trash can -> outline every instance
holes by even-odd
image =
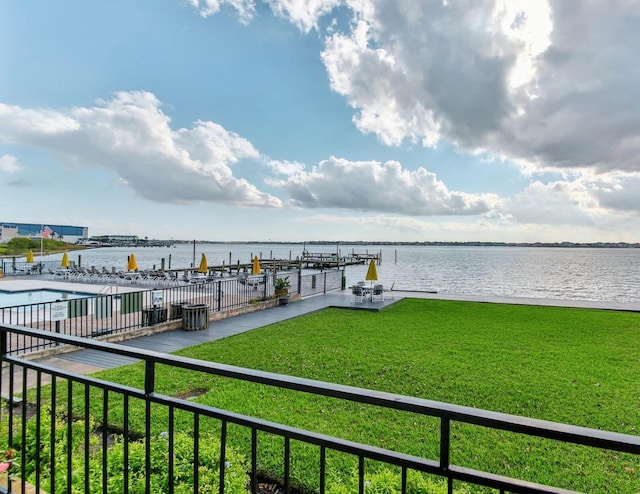
[[[177,303],[172,303],[170,306],[170,318],[171,320],[180,319],[182,318],[183,308],[188,303],[186,302],[181,302]]]
[[[163,307],[150,307],[142,310],[142,326],[152,326],[158,324],[163,323],[167,321],[167,309]]]
[[[208,314],[210,308],[207,304],[185,304],[182,308],[182,329],[188,331],[207,329],[209,322]]]

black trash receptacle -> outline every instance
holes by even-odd
[[[172,303],[170,307],[170,318],[171,320],[180,319],[182,318],[183,307],[188,304],[185,302],[181,302],[177,303]]]
[[[182,308],[182,329],[189,331],[207,329],[209,322],[208,314],[209,308],[208,304],[185,304]]]
[[[142,310],[142,326],[150,326],[166,322],[167,320],[167,309],[163,307],[150,307]]]

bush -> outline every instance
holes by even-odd
[[[365,481],[364,490],[365,494],[401,494],[401,477],[399,473],[395,472],[390,469],[386,468],[369,475],[365,475]],[[447,484],[445,480],[431,478],[426,475],[416,471],[407,471],[407,494],[447,494]],[[330,478],[327,482],[326,494],[351,494],[358,491],[358,484],[359,480],[358,472],[354,471],[350,477],[345,483],[338,478]],[[464,486],[453,491],[458,494],[468,494],[470,491]]]
[[[219,493],[220,439],[209,434],[200,436],[198,479],[199,486],[198,493]],[[173,450],[174,472],[173,486],[176,494],[193,492],[194,479],[193,474],[193,438],[185,433],[175,433]],[[151,472],[150,476],[151,492],[168,492],[168,467],[169,461],[168,438],[165,433],[151,438]],[[225,493],[237,494],[246,494],[249,481],[248,468],[244,458],[229,449],[226,453],[225,470]],[[132,442],[128,444],[129,450],[129,493],[145,493],[145,442]],[[120,436],[109,452],[108,493],[124,493],[124,455],[125,441]]]
[[[44,252],[57,251],[74,247],[62,241],[51,239],[42,239],[42,245],[40,239],[23,237],[17,237],[12,239],[1,247],[3,255],[24,255],[28,250],[32,250],[33,252],[40,251],[41,245]]]
[[[90,492],[101,492],[103,484],[102,467],[101,429],[97,429],[95,421],[90,416],[88,423],[83,420],[73,420],[71,432],[71,486],[67,485],[68,431],[66,418],[55,418],[55,425],[55,493],[85,493],[85,482],[88,482]],[[145,493],[145,441],[126,442],[120,434],[114,438],[114,444],[107,449],[107,472],[106,485],[109,493],[124,493],[124,459],[125,443],[128,448],[128,493]],[[36,419],[32,418],[26,422],[25,451],[17,451],[16,461],[24,461],[26,480],[35,483],[36,467],[40,472],[41,489],[51,493],[51,443],[48,439],[51,429],[51,411],[44,409],[40,418],[40,436],[36,432]],[[220,441],[218,437],[206,432],[200,435],[198,480],[200,493],[219,493]],[[177,494],[193,492],[193,468],[194,456],[193,437],[185,433],[174,433],[173,459],[174,463],[174,490]],[[166,433],[151,437],[150,441],[151,457],[151,470],[150,474],[151,492],[168,492],[168,472],[169,459],[168,438]],[[225,493],[236,494],[246,494],[249,481],[247,462],[244,457],[227,448],[225,466]],[[88,466],[89,478],[85,480],[85,433],[88,429],[89,435],[90,458]],[[21,427],[18,419],[13,425],[17,433],[14,439],[14,449],[21,445]]]

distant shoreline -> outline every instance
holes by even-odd
[[[531,247],[554,248],[610,248],[629,249],[640,248],[640,243],[614,242],[592,242],[588,243],[572,242],[557,242],[553,243],[537,242],[528,243],[506,242],[481,242],[477,241],[461,242],[428,241],[420,242],[352,241],[325,241],[319,240],[302,242],[296,241],[213,241],[196,240],[196,244],[229,245],[251,245],[255,244],[266,245],[296,245],[300,246],[311,245],[316,245],[336,247],[347,245],[364,246],[392,246],[457,247]],[[47,255],[64,252],[65,250],[74,251],[80,251],[98,248],[127,247],[125,248],[151,247],[139,244],[87,245],[70,244],[70,249],[58,249],[42,252]],[[24,257],[27,252],[0,255],[0,259]],[[174,244],[192,244],[194,240],[170,240]]]
[[[481,242],[477,241],[459,242],[430,241],[418,242],[362,241],[321,241],[321,240],[301,242],[285,241],[203,241],[197,240],[197,244],[233,244],[246,245],[251,244],[274,245],[278,244],[283,245],[302,245],[306,244],[313,245],[357,245],[404,246],[453,246],[494,247],[498,246],[511,247],[547,247],[570,248],[640,248],[640,242],[636,243],[618,242],[592,242],[588,243],[572,242],[534,242],[528,243],[524,242],[520,243],[514,242]],[[193,241],[174,240],[175,244],[193,243]]]
[[[60,253],[69,252],[83,251],[87,249],[85,246],[79,246],[75,244],[69,244],[73,246],[69,248],[58,249],[54,249],[47,251],[42,252],[43,255],[50,255]],[[23,257],[27,255],[28,249],[27,251],[20,253],[4,254],[0,255],[0,259]],[[34,254],[35,261],[36,263],[40,255],[39,251],[35,252],[34,250],[33,254]]]

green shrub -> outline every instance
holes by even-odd
[[[41,239],[37,238],[17,237],[4,244],[3,244],[1,253],[4,255],[24,255],[28,250],[32,250],[34,253],[42,248],[44,252],[54,251],[64,249],[77,248],[78,246],[68,244],[62,241],[53,239]]]
[[[395,472],[387,468],[379,470],[374,473],[365,475],[365,481],[364,490],[365,494],[401,494],[401,477],[399,473]],[[407,471],[407,494],[447,494],[447,484],[445,480],[439,479],[434,479],[415,471]],[[326,494],[351,494],[358,491],[358,485],[359,479],[358,472],[355,470],[345,482],[338,477],[329,478],[327,482]],[[468,494],[470,491],[464,486],[453,490],[458,494]]]
[[[219,493],[220,440],[207,433],[201,436],[199,446],[198,493]],[[175,433],[173,450],[174,472],[173,486],[175,494],[192,493],[194,484],[193,471],[193,438],[186,433]],[[168,492],[168,469],[169,461],[168,438],[165,433],[151,438],[151,472],[150,476],[151,492]],[[237,494],[245,494],[249,479],[247,472],[248,468],[244,458],[229,449],[226,453],[225,470],[225,493]],[[145,493],[145,442],[132,442],[128,444],[129,450],[129,488],[128,493]],[[125,441],[120,436],[109,452],[108,493],[123,493],[124,479],[124,459]]]
[[[95,420],[90,417],[88,422],[73,419],[71,430],[71,485],[67,485],[68,459],[68,425],[66,419],[55,418],[55,439],[53,443],[55,462],[55,493],[81,494],[85,492],[85,481],[89,484],[90,492],[101,492],[103,487],[101,437],[97,432]],[[114,436],[114,444],[107,449],[107,472],[106,485],[109,493],[124,493],[124,460],[125,444],[128,448],[128,493],[145,493],[145,442],[136,441],[126,444],[122,436]],[[25,451],[17,451],[16,461],[23,461],[27,480],[35,484],[36,470],[39,466],[41,489],[51,493],[51,450],[52,444],[49,440],[51,428],[51,410],[43,410],[40,419],[40,432],[38,436],[36,417],[32,418],[26,422]],[[220,439],[209,433],[201,433],[199,445],[198,493],[219,493]],[[185,433],[175,433],[173,450],[174,472],[174,490],[177,494],[193,492],[194,438]],[[169,459],[168,438],[165,434],[152,436],[150,441],[151,457],[151,469],[150,474],[151,492],[168,492],[168,472]],[[249,480],[247,463],[244,457],[227,448],[225,466],[225,493],[236,494],[245,494]],[[14,447],[18,450],[22,441],[20,420],[14,422]],[[89,456],[88,469],[85,464],[85,431],[89,431]],[[85,479],[85,469],[89,474],[89,479]]]

